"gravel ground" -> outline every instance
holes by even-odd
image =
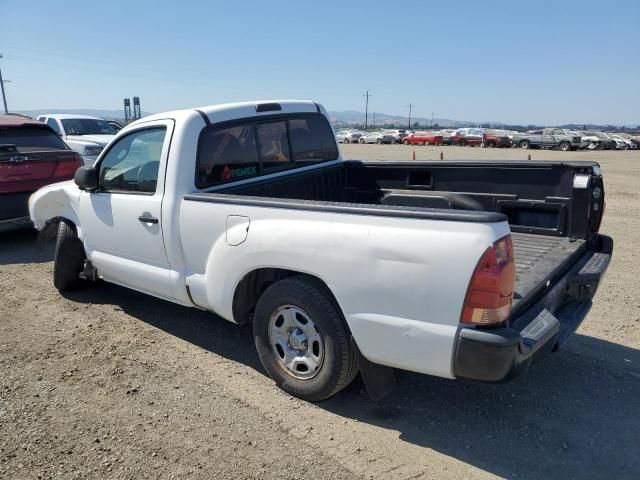
[[[537,363],[527,375],[502,386],[446,380],[399,372],[397,389],[379,404],[369,400],[359,380],[331,400],[311,405],[280,392],[265,375],[254,350],[250,328],[235,326],[216,317],[104,283],[61,297],[51,284],[52,250],[38,251],[34,232],[0,233],[0,477],[10,479],[35,478],[479,478],[640,478],[640,400],[640,295],[638,290],[640,269],[640,152],[588,152],[572,153],[531,151],[533,159],[598,159],[603,167],[607,192],[607,210],[602,230],[616,240],[615,256],[589,316],[564,349]],[[446,159],[506,158],[525,159],[529,152],[473,148],[348,145],[343,150],[347,158],[407,160],[415,150],[417,159],[436,159],[442,151]]]

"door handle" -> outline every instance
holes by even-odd
[[[158,222],[158,218],[148,215],[142,214],[144,215],[139,216],[138,219],[140,222],[145,223],[157,224]]]

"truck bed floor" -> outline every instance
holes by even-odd
[[[560,274],[564,269],[572,264],[583,252],[586,247],[584,239],[571,241],[570,238],[520,233],[511,233],[512,236],[516,266],[516,281],[513,307],[531,295],[539,288],[543,288],[547,281]]]

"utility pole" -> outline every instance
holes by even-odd
[[[376,125],[376,112],[373,112],[373,127],[375,131]]]
[[[2,77],[1,67],[0,70],[0,88],[2,93],[4,108],[5,114],[8,114],[8,111],[6,97],[4,87],[4,82],[5,82]],[[0,54],[0,59],[4,57]]]
[[[410,131],[411,127],[411,116],[412,110],[412,106],[411,102],[408,106],[409,110],[408,124],[408,128]]]
[[[362,96],[366,97],[365,116],[365,130],[367,129],[368,123],[368,104],[370,95],[368,89],[365,94]]]
[[[431,116],[431,127],[429,128],[433,128],[433,122],[434,114],[432,111]]]

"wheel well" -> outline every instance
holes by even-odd
[[[279,281],[290,277],[297,276],[303,277],[313,281],[330,295],[331,299],[335,302],[336,307],[340,310],[339,306],[333,294],[324,281],[317,277],[304,273],[286,269],[274,268],[260,268],[252,271],[245,275],[236,287],[233,298],[232,312],[235,322],[239,324],[244,324],[252,320],[254,311],[259,298],[269,286]]]
[[[40,231],[38,237],[38,243],[41,247],[46,244],[56,239],[58,230],[58,224],[62,222],[66,223],[77,235],[77,228],[74,222],[64,217],[55,217],[48,220],[45,225]]]

